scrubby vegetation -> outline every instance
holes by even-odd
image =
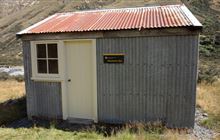
[[[200,36],[200,44],[199,49],[200,55],[199,70],[199,74],[198,81],[199,83],[204,82],[208,84],[211,84],[216,81],[220,78],[220,49],[219,45],[214,42],[213,36],[206,36],[202,35],[204,36]]]
[[[11,76],[7,73],[5,72],[0,72],[0,81],[13,80],[15,80],[19,82],[23,82],[24,80],[24,76],[23,75]]]
[[[199,47],[200,55],[206,57],[210,57],[216,55],[217,51],[217,48],[215,46],[214,41],[212,36],[207,36],[201,35],[200,38],[200,45]]]
[[[200,47],[199,45],[200,55],[199,73],[198,82],[200,83],[198,88],[197,97],[197,105],[203,109],[201,110],[203,110],[208,113],[209,117],[205,120],[201,122],[202,125],[208,128],[213,129],[219,133],[220,133],[220,79],[220,48],[219,44],[215,43],[214,37],[209,35],[210,36],[201,36],[200,39]]]
[[[207,84],[211,84],[217,81],[220,77],[220,69],[218,68],[214,65],[206,66],[208,65],[200,65],[199,68],[199,74],[198,81],[199,83],[204,82]]]

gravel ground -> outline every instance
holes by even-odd
[[[216,134],[215,133],[213,130],[206,128],[200,125],[200,122],[208,118],[208,114],[203,112],[201,109],[197,108],[196,110],[195,119],[195,124],[192,135],[196,137],[199,140],[210,140],[214,138]]]

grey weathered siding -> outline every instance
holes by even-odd
[[[114,123],[140,120],[145,121],[150,121],[161,120],[167,123],[167,126],[174,127],[193,127],[194,123],[195,103],[196,88],[198,45],[198,36],[194,35],[190,36],[182,36],[142,37],[120,38],[110,38],[102,39],[104,38],[97,39],[97,68],[98,90],[98,119],[102,122]],[[125,53],[125,64],[103,64],[103,53]]]
[[[138,37],[120,37],[114,38],[110,37],[98,38],[96,42],[97,44],[97,59],[98,105],[98,119],[100,122],[115,123],[141,120],[144,121],[150,121],[161,120],[171,127],[193,127],[194,123],[196,86],[198,50],[198,35],[189,35],[175,36],[147,37],[140,36]],[[52,118],[62,118],[61,95],[61,84],[54,82],[35,82],[31,80],[31,63],[30,42],[23,40],[23,48],[25,73],[25,77],[27,97],[27,109],[29,117],[34,116],[42,116]],[[125,53],[125,64],[103,64],[103,53]]]
[[[27,110],[28,116],[29,118],[33,116],[43,117],[50,118],[62,118],[62,113],[61,94],[61,84],[57,82],[38,82],[31,80],[32,73],[31,66],[31,56],[30,41],[23,41],[23,55],[24,59],[25,79],[26,92],[27,102]]]

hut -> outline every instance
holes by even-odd
[[[67,120],[71,122],[93,122],[116,123],[137,122],[162,121],[169,127],[194,127],[197,76],[198,54],[198,46],[199,36],[202,26],[184,4],[179,5],[172,5],[145,7],[113,9],[83,11],[64,13],[57,13],[45,19],[18,33],[17,37],[21,39],[23,43],[23,53],[27,102],[27,112],[30,119],[33,117],[42,117]]]

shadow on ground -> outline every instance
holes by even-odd
[[[50,128],[54,128],[65,131],[75,131],[79,132],[86,131],[94,131],[98,133],[102,133],[104,136],[108,136],[114,134],[126,126],[124,125],[120,125],[100,124],[88,124],[90,125],[82,124],[72,124],[62,120],[48,120],[44,118],[33,118],[33,120],[28,120],[27,116],[26,107],[26,99],[27,98],[23,97],[21,98],[12,100],[12,99],[9,100],[2,103],[0,103],[0,127],[7,128],[12,128],[16,129],[21,128],[25,128],[40,127],[49,129]]]
[[[24,97],[21,98],[12,100],[12,99],[9,100],[2,103],[0,103],[0,126],[5,126],[15,121],[23,118],[26,117],[26,98]]]
[[[162,133],[165,129],[164,125],[160,122],[149,124],[143,124],[139,123],[135,124],[132,123],[123,125],[119,124],[104,124],[100,123],[96,124],[74,124],[67,122],[69,121],[57,120],[47,120],[44,118],[33,118],[32,120],[28,120],[27,116],[26,115],[26,97],[14,100],[10,100],[6,102],[0,104],[0,126],[4,128],[11,128],[15,129],[22,128],[27,128],[40,127],[48,129],[53,128],[55,128],[59,130],[67,131],[84,132],[82,131],[91,132],[95,132],[99,134],[101,134],[105,136],[109,136],[114,135],[123,130],[126,128],[128,128],[130,132],[136,133],[142,127],[145,131],[152,132]]]
[[[37,118],[32,119],[34,120],[28,120],[28,118],[26,117],[24,118],[7,125],[5,125],[5,127],[10,128],[15,128],[13,129],[22,128],[27,128],[38,127],[42,127],[47,129],[54,128],[65,131],[74,131],[78,132],[87,131],[95,131],[95,132],[103,134],[105,136],[109,136],[113,134],[115,134],[121,130],[126,126],[124,125],[120,125],[102,124],[72,124],[66,121],[58,120],[48,120]]]

